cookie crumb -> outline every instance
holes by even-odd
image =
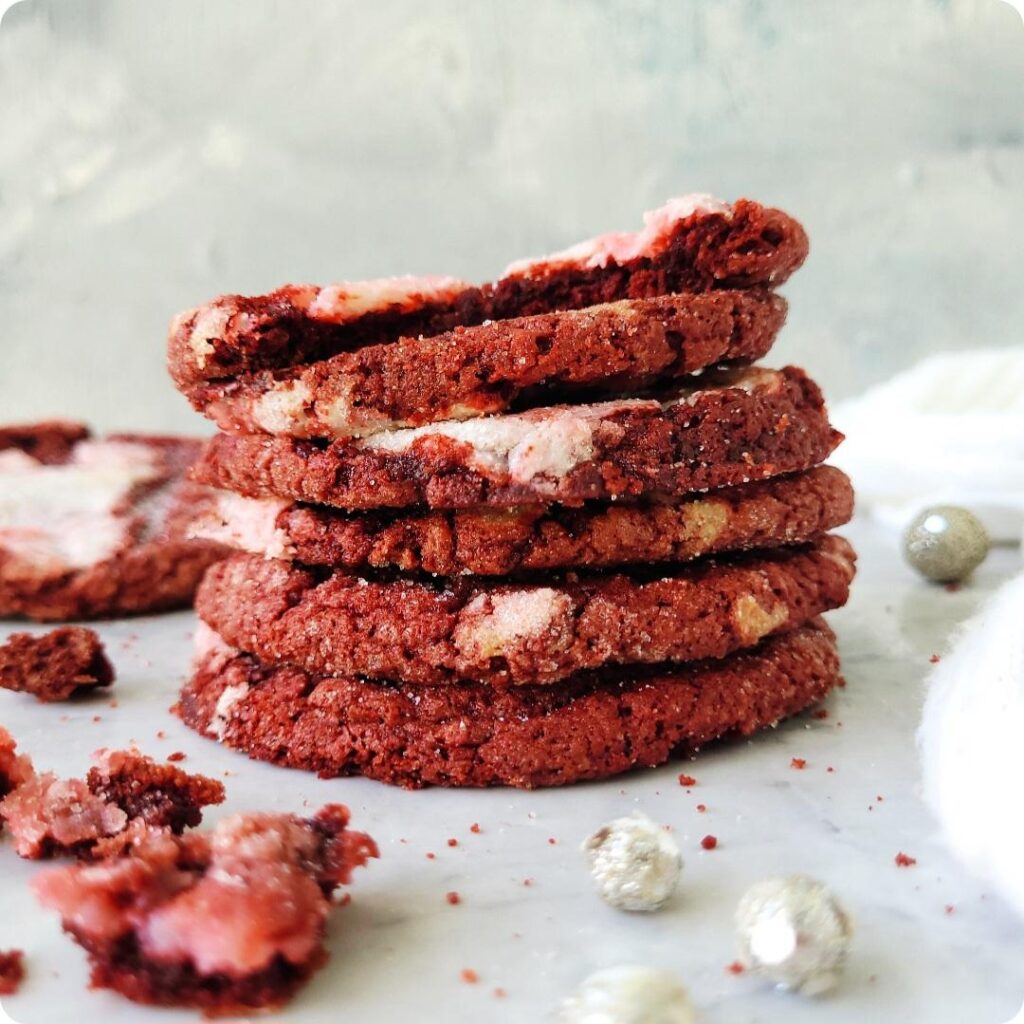
[[[909,867],[917,864],[916,858],[910,856],[901,851],[894,857],[895,863],[898,867]]]
[[[713,850],[717,847],[718,843],[717,837],[709,834],[703,837],[700,844],[703,849],[708,851]]]
[[[744,965],[738,961],[734,961],[728,965],[727,964],[726,971],[731,974],[738,975],[744,973],[745,969]]]
[[[450,891],[446,893],[446,900],[451,905],[458,905],[461,901],[461,897],[457,891]]]
[[[479,982],[479,976],[477,972],[470,968],[464,968],[460,973],[461,980],[468,984],[475,984]]]
[[[680,786],[687,787],[691,787],[697,785],[697,779],[694,777],[684,773],[679,775],[678,779]]]
[[[15,995],[25,977],[24,955],[21,950],[16,949],[5,951],[0,951],[0,996]]]

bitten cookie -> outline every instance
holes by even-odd
[[[83,426],[43,424],[33,428],[7,428],[0,437],[0,616],[22,616],[43,620],[90,618],[157,611],[187,605],[204,570],[224,553],[220,546],[187,538],[192,519],[211,504],[211,492],[184,477],[199,451],[200,442],[190,439],[125,434],[92,440]]]
[[[449,422],[377,434],[358,440],[323,442],[256,435],[218,435],[210,440],[193,473],[197,480],[251,497],[273,496],[352,509],[425,505],[441,508],[559,502],[568,505],[654,493],[674,495],[740,484],[809,468],[825,460],[843,437],[830,426],[820,389],[802,370],[789,366],[779,371],[757,368],[704,373],[695,387],[677,388],[657,399],[626,399],[595,404],[558,406],[464,422]]]
[[[404,337],[426,336],[494,320],[580,308],[625,299],[644,299],[672,293],[780,285],[805,260],[809,243],[801,225],[785,213],[742,198],[732,205],[702,194],[679,197],[646,214],[641,232],[604,234],[542,259],[517,261],[496,282],[479,287],[447,277],[404,277],[329,285],[288,285],[264,296],[226,295],[177,316],[169,327],[168,364],[172,379],[184,390],[202,381],[231,377],[247,371],[288,367]]]
[[[240,554],[210,569],[197,592],[196,607],[200,617],[230,645],[255,654],[267,664],[294,663],[316,674],[350,674],[414,684],[442,684],[465,680],[500,685],[547,684],[602,665],[687,661],[721,656],[756,644],[766,636],[795,629],[821,613],[846,603],[856,558],[847,541],[831,535],[815,544],[649,572],[548,575],[538,582],[517,583],[463,579],[432,584],[402,580],[380,583],[338,572],[324,579],[284,562]]]
[[[496,689],[480,685],[427,687],[374,683],[351,678],[312,676],[296,667],[272,668],[207,638],[194,675],[182,692],[178,712],[189,726],[255,758],[331,776],[358,774],[405,787],[510,785],[525,788],[561,785],[661,764],[674,755],[690,754],[720,736],[748,736],[821,700],[840,680],[834,635],[819,619],[801,629],[765,641],[759,648],[724,659],[670,668],[622,669],[580,676],[552,686]]]
[[[834,466],[821,466],[804,472],[704,494],[629,503],[589,504],[579,508],[539,505],[404,513],[388,512],[351,513],[279,499],[254,499],[219,491],[216,505],[193,526],[193,535],[241,550],[316,566],[329,566],[355,571],[389,568],[448,576],[471,574],[501,576],[514,571],[616,566],[634,563],[684,562],[709,554],[801,543],[848,522],[853,512],[853,492],[849,479]]]
[[[198,386],[186,392],[193,405],[228,432],[263,432],[293,437],[360,437],[381,431],[449,419],[464,420],[517,407],[552,403],[576,393],[632,393],[722,362],[758,359],[767,353],[785,317],[785,300],[769,291],[757,290],[662,296],[644,300],[626,300],[580,310],[489,322],[436,335],[404,338],[394,343],[369,346],[302,367],[253,374]]]

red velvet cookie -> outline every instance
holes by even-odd
[[[42,703],[63,701],[80,692],[110,685],[114,679],[114,670],[106,656],[101,640],[93,630],[68,625],[39,636],[26,633],[11,634],[0,646],[0,688],[33,694]]]
[[[297,667],[267,668],[255,658],[215,644],[206,648],[182,693],[178,711],[187,725],[255,758],[330,776],[358,774],[407,787],[508,785],[526,788],[561,785],[661,764],[674,755],[690,754],[718,737],[750,735],[817,702],[841,681],[834,637],[821,620],[764,642],[760,647],[722,659],[669,668],[661,666],[584,674],[551,686],[495,689],[484,685],[422,687],[367,682],[353,678],[312,676]]]
[[[310,820],[282,814],[244,814],[222,820],[210,833],[147,834],[118,857],[93,864],[57,868],[40,874],[31,885],[42,905],[59,913],[65,930],[85,949],[92,964],[92,987],[112,989],[137,1003],[199,1008],[211,1015],[233,1015],[282,1006],[327,959],[323,943],[335,889],[349,881],[352,870],[379,854],[372,838],[348,829],[348,810],[341,805],[328,805]]]
[[[427,505],[437,508],[548,503],[579,505],[591,499],[612,499],[653,493],[674,495],[735,485],[806,469],[824,461],[843,437],[830,426],[819,388],[801,369],[789,367],[779,371],[756,368],[705,373],[696,387],[678,388],[655,399],[626,399],[590,405],[557,406],[463,422],[449,422],[376,434],[359,440],[322,442],[256,435],[218,435],[210,440],[193,473],[197,480],[253,497],[273,496],[352,509]]]
[[[644,300],[626,300],[580,310],[509,319],[357,349],[316,363],[287,370],[266,371],[198,386],[187,392],[192,404],[228,432],[262,432],[293,437],[359,437],[386,430],[451,419],[460,420],[505,411],[514,403],[520,408],[569,398],[573,394],[629,393],[681,377],[717,363],[758,359],[768,351],[785,317],[785,301],[769,291],[759,290],[661,296]]]
[[[704,555],[801,543],[848,522],[853,512],[853,492],[849,479],[834,466],[820,466],[802,473],[675,499],[585,505],[582,509],[540,505],[401,513],[391,512],[350,513],[326,507],[303,505],[279,499],[254,499],[220,491],[216,505],[193,526],[193,535],[245,551],[315,566],[330,566],[355,571],[389,568],[448,576],[469,574],[500,576],[519,570],[599,567],[658,562],[685,562]]]
[[[536,582],[518,583],[466,578],[430,583],[408,581],[374,582],[340,572],[323,578],[285,562],[240,554],[210,569],[197,592],[196,608],[201,618],[230,645],[255,654],[267,664],[294,663],[316,674],[337,674],[433,685],[465,680],[500,685],[550,684],[581,671],[617,664],[676,662],[723,656],[758,643],[765,636],[795,629],[814,617],[846,602],[855,564],[854,552],[844,539],[829,535],[816,544],[645,572],[548,575]]]
[[[645,228],[639,232],[606,234],[542,259],[516,262],[495,283],[478,287],[450,278],[396,278],[331,285],[288,285],[264,296],[227,295],[177,316],[170,326],[167,361],[171,375],[181,388],[254,370],[294,366],[358,348],[508,318],[580,308],[623,299],[643,299],[677,292],[779,285],[805,260],[809,244],[802,226],[787,214],[744,199],[730,205],[701,194],[676,198],[645,216]]]
[[[84,427],[44,424],[36,428],[9,428],[0,444],[0,616],[23,616],[44,620],[86,618],[150,612],[187,605],[204,569],[223,554],[218,545],[188,539],[187,532],[193,518],[210,505],[211,492],[184,477],[199,451],[200,441],[128,434],[90,440]]]

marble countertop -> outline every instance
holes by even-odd
[[[330,934],[331,962],[276,1021],[300,1024],[337,1020],[481,1022],[539,1022],[582,977],[597,968],[628,962],[669,967],[692,991],[702,1024],[920,1022],[931,1024],[1002,1024],[1014,1016],[1024,996],[1024,926],[986,885],[968,876],[948,855],[921,800],[914,738],[930,656],[944,650],[950,630],[1021,563],[1019,551],[996,550],[971,584],[954,592],[921,583],[899,560],[895,539],[862,522],[845,531],[861,551],[861,571],[850,606],[831,617],[841,641],[848,687],[829,698],[827,719],[803,717],[751,741],[710,749],[693,761],[610,781],[551,791],[403,791],[358,779],[325,781],[249,761],[191,733],[166,712],[186,669],[193,617],[185,613],[100,626],[119,673],[114,710],[106,698],[59,708],[0,691],[0,719],[42,768],[79,774],[93,749],[136,741],[147,754],[187,753],[186,768],[225,778],[229,800],[207,818],[242,809],[301,810],[331,800],[350,805],[355,823],[378,839],[383,857],[356,876],[351,904],[335,913]],[[855,917],[857,930],[845,980],[834,996],[814,1002],[778,992],[725,969],[734,958],[731,913],[744,887],[767,874],[807,871],[831,885]],[[26,953],[30,979],[3,1007],[18,1024],[64,1024],[72,1018],[127,1024],[196,1020],[190,1012],[144,1010],[103,992],[87,993],[85,956],[34,903],[25,885],[36,869],[0,843],[0,948],[21,947]],[[636,808],[674,828],[686,862],[679,890],[669,907],[656,915],[628,915],[604,906],[594,894],[578,848],[582,838],[601,823]],[[699,842],[707,833],[718,837],[718,849],[704,852]],[[698,778],[692,790],[678,784],[681,769]],[[915,857],[915,867],[896,867],[898,851]],[[460,980],[465,967],[478,973],[476,985]],[[456,907],[445,900],[451,889],[462,895]],[[790,767],[793,756],[807,760],[803,771]]]

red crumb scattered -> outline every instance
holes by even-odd
[[[20,985],[24,979],[25,973],[22,950],[0,951],[0,996],[13,995],[17,992]]]
[[[470,827],[470,832],[474,834],[480,834],[482,830],[478,823],[473,823]]]
[[[705,813],[707,809],[706,805],[702,803],[696,804],[696,810],[701,813]]]
[[[507,996],[507,992],[504,988],[500,987],[496,987],[493,991],[493,995],[495,998],[502,999]]]
[[[551,845],[556,845],[557,843],[557,839],[553,837],[549,837],[547,841]]]
[[[941,659],[938,654],[932,654],[929,659],[930,663],[934,664],[939,663]]]
[[[694,777],[684,773],[679,775],[678,779],[680,786],[687,787],[691,787],[697,785],[697,779]]]
[[[479,976],[477,972],[470,968],[464,968],[460,973],[461,980],[468,984],[476,984],[479,980]]]
[[[446,901],[451,905],[458,905],[461,901],[461,895],[456,891],[450,891],[446,893]]]
[[[427,852],[425,855],[427,859],[432,860],[436,859],[436,854],[432,852]]]
[[[534,884],[534,880],[531,878],[525,878],[522,883],[524,887],[530,887]]]
[[[738,961],[734,961],[726,966],[726,971],[734,975],[738,975],[744,973],[745,969],[744,965]]]
[[[876,802],[883,802],[883,798],[884,799],[882,795],[876,795]]]
[[[956,593],[960,588],[960,584],[956,582],[950,582],[945,585],[946,591],[950,593]]]
[[[806,768],[808,762],[803,758],[793,757],[790,764],[791,768],[798,770],[802,770]]]
[[[819,720],[823,720],[829,718],[829,713],[828,709],[823,708],[819,708],[813,712],[812,717]]]
[[[456,838],[449,838],[447,841],[447,845],[450,847],[458,847],[458,842]]]
[[[160,740],[166,739],[167,735],[166,731],[162,730],[158,730],[156,734],[156,738]]]
[[[826,770],[828,774],[829,773],[834,773],[835,770],[833,766],[827,766]]]
[[[895,857],[895,864],[899,867],[908,867],[916,865],[916,858],[907,855],[901,851]]]
[[[108,707],[111,709],[115,709],[119,708],[119,701],[115,699],[109,702]]]
[[[170,762],[180,762],[186,760],[186,754],[181,751],[176,751],[167,755],[167,760]]]
[[[100,723],[102,720],[102,716],[98,715],[94,715],[92,718],[92,722],[95,723]]]
[[[718,844],[717,837],[709,834],[703,837],[701,841],[701,847],[705,850],[712,850],[716,848]]]

